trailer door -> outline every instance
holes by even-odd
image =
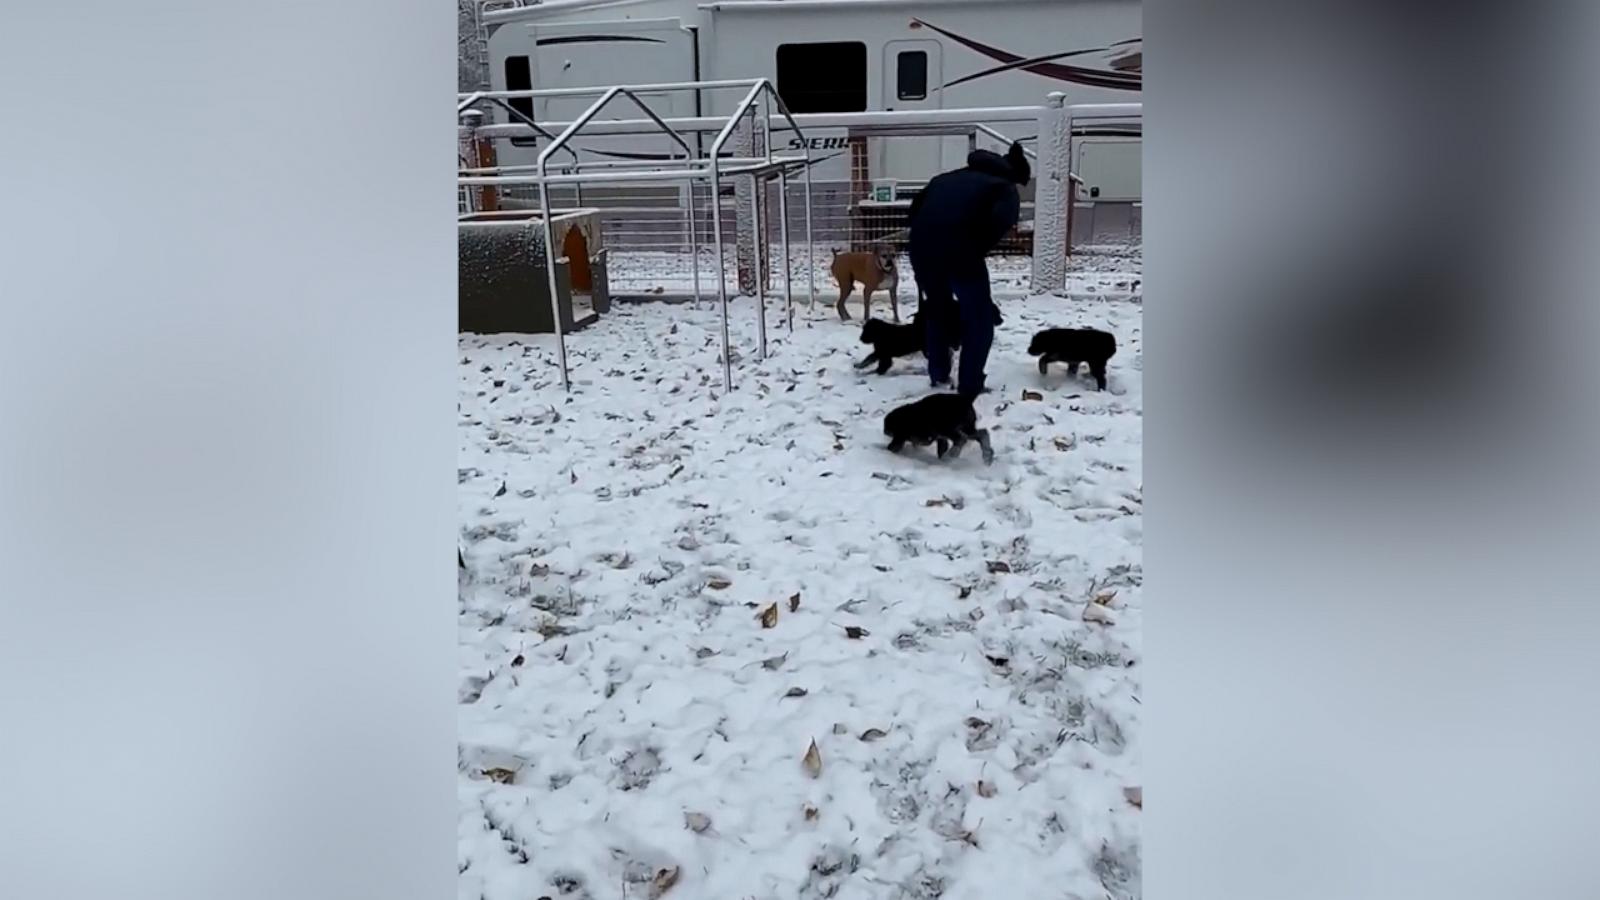
[[[884,43],[882,59],[882,108],[887,111],[937,109],[941,107],[942,63],[941,43],[935,40],[895,40]],[[942,148],[946,141],[933,136],[906,136],[874,139],[879,148],[874,155],[875,176],[922,182],[942,170]]]

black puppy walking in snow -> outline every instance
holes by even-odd
[[[862,369],[877,363],[877,374],[882,375],[888,372],[895,358],[923,353],[925,341],[925,323],[920,318],[921,312],[915,314],[910,324],[896,324],[880,319],[868,318],[863,325],[860,342],[873,345],[873,351],[863,360],[855,364],[855,368]]]
[[[939,458],[957,458],[966,441],[974,440],[979,444],[984,462],[992,465],[994,454],[987,430],[978,428],[972,399],[956,393],[938,393],[896,408],[887,414],[884,421],[884,433],[892,439],[887,449],[898,454],[908,442],[920,446],[936,444]]]
[[[1115,337],[1107,332],[1086,328],[1070,329],[1057,328],[1043,330],[1035,334],[1029,346],[1028,353],[1039,357],[1039,374],[1047,374],[1048,365],[1053,362],[1065,362],[1068,366],[1069,374],[1075,376],[1080,363],[1086,363],[1095,379],[1098,389],[1104,391],[1107,386],[1106,369],[1108,360],[1116,351]]]

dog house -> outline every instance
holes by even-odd
[[[557,245],[554,253],[546,252],[542,213],[523,210],[467,213],[458,220],[458,331],[472,333],[555,333],[548,266],[555,265],[556,303],[562,332],[579,330],[610,310],[605,254],[597,209],[556,210],[549,223]]]

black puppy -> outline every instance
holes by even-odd
[[[1039,372],[1046,375],[1050,362],[1067,362],[1069,374],[1075,376],[1080,363],[1087,363],[1100,391],[1107,388],[1106,370],[1107,362],[1116,352],[1115,337],[1107,332],[1086,328],[1071,329],[1056,328],[1043,330],[1035,334],[1029,346],[1028,353],[1039,357]]]
[[[887,414],[884,421],[884,431],[891,439],[888,449],[898,454],[907,443],[925,446],[936,443],[939,458],[944,458],[947,453],[954,459],[968,440],[976,440],[981,449],[984,462],[992,465],[994,454],[987,430],[977,428],[975,410],[971,400],[955,393],[938,393],[896,408]]]
[[[880,319],[868,318],[863,325],[860,342],[873,345],[873,352],[854,366],[858,369],[866,368],[876,362],[878,375],[882,375],[888,372],[895,358],[924,352],[925,324],[920,320],[921,312],[913,316],[910,324],[896,324]]]

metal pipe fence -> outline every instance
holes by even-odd
[[[792,116],[769,81],[749,80],[532,91],[483,91],[464,94],[457,100],[462,129],[459,200],[463,213],[479,208],[538,211],[594,210],[602,232],[610,290],[616,295],[687,294],[699,300],[719,299],[723,318],[724,386],[732,386],[726,322],[729,299],[753,293],[759,317],[759,357],[767,356],[766,298],[784,297],[786,320],[793,328],[794,284],[803,284],[802,303],[833,299],[835,288],[829,269],[835,252],[886,245],[903,254],[907,246],[909,209],[931,173],[961,167],[971,149],[1001,150],[1017,139],[1035,165],[1035,180],[1022,189],[1021,221],[992,254],[997,288],[1049,292],[1062,288],[1072,246],[1137,242],[1143,225],[1139,202],[1084,203],[1075,188],[1079,179],[1071,169],[1074,121],[1140,116],[1140,104],[1064,105],[1059,94],[1042,106]],[[654,93],[747,89],[731,115],[689,118],[661,117],[640,98]],[[509,107],[511,98],[588,95],[598,98],[575,121],[538,123]],[[646,133],[671,139],[667,154],[647,158],[581,146],[574,137]],[[537,141],[537,161],[531,165],[514,162],[528,145],[519,141],[504,165],[497,165],[493,142],[512,137]],[[843,138],[828,138],[827,153],[819,155],[801,127],[843,128]],[[625,120],[599,118],[600,111],[622,96],[645,118]],[[914,292],[909,263],[902,264],[902,300]],[[478,108],[502,113],[499,125],[471,117]],[[786,132],[785,154],[774,153],[773,132]]]

